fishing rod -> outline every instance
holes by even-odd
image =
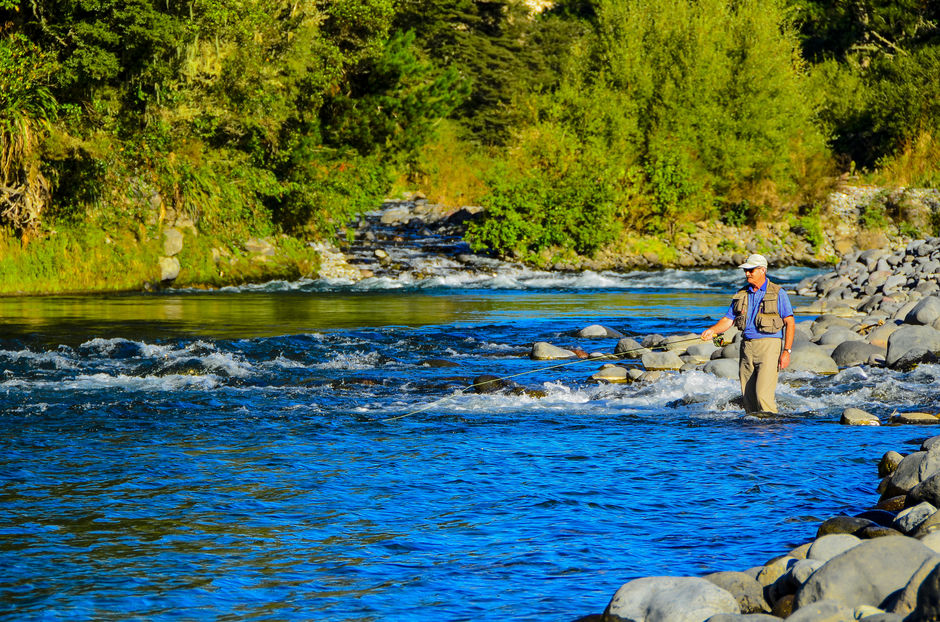
[[[496,378],[491,378],[481,382],[473,383],[463,388],[459,389],[454,393],[434,401],[417,410],[389,418],[378,420],[382,422],[389,422],[405,418],[428,410],[442,402],[455,398],[472,389],[495,383],[502,383],[510,379],[529,374],[555,369],[589,361],[594,362],[607,359],[618,359],[630,354],[644,350],[654,350],[691,341],[701,341],[699,335],[656,346],[648,347],[641,346],[618,353],[601,355],[596,357],[580,358],[575,360],[529,370]],[[716,335],[712,340],[715,345],[719,347],[724,345],[722,335]]]

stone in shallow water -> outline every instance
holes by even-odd
[[[595,324],[585,327],[578,332],[577,336],[583,338],[612,338],[621,339],[625,336],[613,329]]]
[[[679,357],[677,353],[673,351],[665,352],[652,352],[642,355],[641,360],[644,368],[651,371],[664,370],[678,370],[683,366],[684,362]]]
[[[611,383],[623,383],[628,382],[627,369],[617,366],[608,366],[597,372],[590,377],[592,380]]]
[[[842,414],[840,422],[845,425],[860,425],[877,426],[881,424],[878,417],[867,412],[856,408],[847,408]]]
[[[537,360],[551,360],[576,358],[577,354],[570,350],[563,349],[546,342],[535,342],[532,347],[530,358]]]

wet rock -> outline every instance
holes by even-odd
[[[861,605],[879,606],[894,592],[904,587],[921,565],[927,560],[935,557],[935,553],[915,539],[902,536],[867,540],[831,559],[808,579],[799,590],[796,598],[797,610],[812,604],[827,600],[833,600],[850,607]]]
[[[532,347],[530,358],[534,360],[552,360],[578,358],[575,351],[563,349],[546,342],[535,342]]]
[[[624,383],[628,381],[627,369],[619,366],[607,366],[594,374],[589,378],[592,380],[610,383]]]
[[[741,613],[737,601],[729,592],[702,578],[690,577],[646,577],[631,581],[622,586],[614,595],[603,615],[604,622],[701,622],[719,613]]]
[[[585,327],[576,335],[581,338],[588,338],[592,339],[601,338],[608,338],[621,339],[625,336],[619,332],[610,328],[595,324]]]
[[[419,365],[426,366],[434,368],[441,368],[458,367],[461,365],[455,362],[443,359],[425,359],[420,362]]]
[[[821,524],[817,530],[816,538],[831,534],[853,534],[863,528],[870,526],[876,526],[875,522],[868,519],[859,518],[840,515],[826,520]]]
[[[856,408],[848,408],[843,411],[840,422],[845,425],[858,425],[877,426],[881,424],[878,417],[867,412]]]
[[[935,425],[940,423],[940,419],[935,415],[929,413],[917,412],[910,412],[908,413],[899,413],[891,417],[890,422],[903,425]]]
[[[897,513],[876,509],[870,509],[856,515],[856,518],[862,518],[870,520],[883,527],[890,527],[893,523]]]
[[[503,379],[499,377],[487,374],[483,374],[474,378],[471,385],[475,392],[483,394],[492,393],[515,387],[515,383]]]
[[[675,351],[668,351],[666,352],[650,352],[642,355],[641,361],[644,368],[651,371],[674,370],[678,370],[682,367],[684,363]]]

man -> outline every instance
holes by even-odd
[[[746,413],[763,412],[777,413],[775,390],[779,371],[789,366],[795,330],[795,323],[791,304],[784,289],[768,280],[766,276],[768,263],[765,257],[759,254],[751,254],[740,267],[745,273],[747,285],[735,294],[725,316],[701,334],[701,339],[706,341],[734,326],[743,332],[739,368],[739,375]]]

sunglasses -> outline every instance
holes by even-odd
[[[745,274],[746,273],[750,273],[761,268],[760,266],[757,267],[748,269],[744,269]]]

